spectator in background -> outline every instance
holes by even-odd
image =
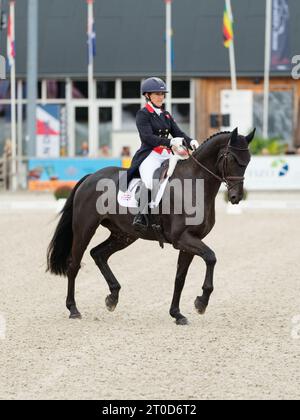
[[[3,158],[5,162],[5,186],[7,190],[10,189],[10,182],[11,172],[12,164],[11,166],[12,148],[12,144],[10,139],[6,139],[5,142],[3,152]]]
[[[110,157],[111,154],[110,151],[109,145],[105,144],[107,145],[102,145],[100,148],[100,156],[103,157]]]
[[[300,155],[300,147],[298,146],[296,150],[296,154],[299,155]]]
[[[6,139],[5,142],[3,152],[3,156],[6,160],[7,159],[11,158],[12,154],[12,144],[10,139]]]
[[[126,157],[130,158],[131,157],[131,153],[130,148],[131,147],[125,146],[122,148],[121,157],[126,158]]]
[[[84,156],[88,156],[89,152],[89,148],[88,141],[87,143],[86,141],[82,143],[81,146],[81,155]]]

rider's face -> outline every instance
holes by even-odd
[[[160,107],[163,105],[165,98],[165,93],[161,92],[154,92],[156,93],[151,93],[149,96],[151,101],[155,106]]]

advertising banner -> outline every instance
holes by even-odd
[[[122,159],[100,159],[66,158],[64,159],[33,159],[29,161],[28,176],[29,189],[33,191],[45,191],[47,190],[52,191],[62,185],[74,186],[80,179],[86,175],[91,174],[105,167],[112,166],[122,167]]]
[[[276,190],[280,191],[287,190],[300,190],[300,156],[267,156],[265,157],[253,157],[246,171],[245,184],[245,188],[249,190]]]

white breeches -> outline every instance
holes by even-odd
[[[142,163],[139,168],[140,175],[142,180],[148,189],[152,190],[153,186],[153,175],[156,169],[159,168],[164,161],[169,159],[172,155],[165,150],[160,154],[154,151],[152,151],[149,155]]]

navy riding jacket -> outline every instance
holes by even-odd
[[[139,150],[135,154],[132,160],[131,166],[128,172],[128,179],[133,178],[136,174],[140,165],[157,146],[164,146],[170,148],[170,143],[169,134],[173,137],[181,137],[185,139],[189,147],[192,139],[183,132],[182,132],[169,112],[165,111],[159,116],[148,103],[144,108],[138,111],[136,117],[136,123],[142,144]]]

